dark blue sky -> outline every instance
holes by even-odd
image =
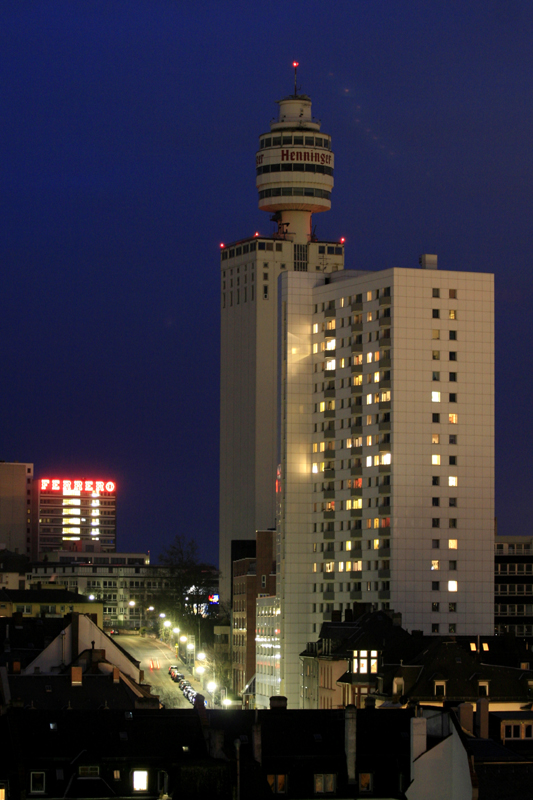
[[[268,215],[258,211],[254,176],[257,138],[278,110],[274,101],[293,91],[292,59],[300,61],[298,82],[333,141],[336,163],[332,211],[314,217],[319,238],[346,238],[346,266],[359,269],[417,265],[419,252],[438,252],[440,267],[496,273],[497,419],[496,499],[500,533],[532,533],[529,506],[533,437],[531,315],[533,296],[533,6],[527,0],[422,0],[337,0],[329,4],[312,0],[255,4],[248,2],[18,0],[0,7],[0,214],[0,336],[1,356],[0,459],[35,462],[36,474],[117,478],[120,549],[151,550],[154,560],[177,532],[197,538],[203,557],[218,560],[219,243],[271,231]]]

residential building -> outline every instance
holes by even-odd
[[[40,477],[36,484],[38,515],[38,546],[39,558],[48,557],[50,553],[65,549],[80,552],[114,552],[116,548],[116,482],[109,479]]]
[[[509,632],[529,639],[533,638],[533,536],[496,536],[495,545],[495,632],[501,634]]]
[[[59,551],[53,554],[54,560],[33,563],[26,577],[28,586],[51,586],[67,588],[92,597],[103,605],[103,626],[135,629],[147,624],[152,612],[147,610],[152,606],[156,606],[163,594],[168,594],[170,584],[166,568],[150,564],[149,554],[139,553],[106,553],[94,554],[65,551]]]
[[[32,556],[33,521],[34,517],[32,500],[33,464],[29,463],[10,462],[0,461],[0,550],[5,549],[18,554]]]
[[[248,694],[253,694],[249,685],[256,673],[256,602],[258,597],[269,597],[275,594],[276,585],[275,560],[275,530],[256,532],[256,554],[254,558],[241,559],[233,562],[233,608],[232,612],[233,630],[232,652],[233,670],[233,690],[235,694],[242,695],[246,688]]]
[[[330,139],[318,131],[307,96],[295,95],[280,101],[280,117],[262,137],[257,159],[259,207],[270,212],[278,227],[270,239],[261,236],[222,248],[221,565],[224,572],[230,538],[245,538],[276,505],[281,692],[293,707],[299,704],[300,653],[325,622],[360,603],[401,612],[405,627],[429,634],[489,634],[493,633],[494,396],[493,275],[438,269],[437,255],[422,254],[418,267],[344,270],[344,246],[315,241],[311,213],[329,209],[333,164]],[[325,155],[330,172],[318,172]],[[242,293],[253,282],[256,293]]]

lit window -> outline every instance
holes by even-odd
[[[450,320],[454,320],[457,319],[457,311],[454,309],[450,309],[449,312],[449,318]]]
[[[449,414],[449,423],[452,424],[457,424],[458,422],[458,416],[459,415],[451,413],[453,414]]]
[[[367,291],[366,295],[366,299],[367,301],[371,301],[372,299],[372,291],[370,290],[371,291]]]
[[[432,339],[435,340],[436,340],[440,339],[440,331],[435,329],[433,329],[432,332]]]
[[[373,790],[373,775],[370,773],[359,773],[359,793],[371,793]]]
[[[312,330],[313,334],[319,333],[318,332],[318,324],[316,323],[314,324],[313,325]]]
[[[441,393],[439,392],[433,391],[431,394],[432,403],[433,402],[438,402],[438,404],[441,400]]]
[[[335,370],[336,366],[336,360],[334,359],[328,359],[326,362],[326,370]]]
[[[317,474],[318,472],[318,465],[317,463],[313,463],[312,466],[312,472],[313,474]]]
[[[435,433],[433,434],[432,435],[432,444],[439,444],[440,442],[440,435]]]
[[[367,313],[367,322],[372,322],[373,320],[373,315],[371,311],[370,311],[368,312]]]
[[[372,404],[373,402],[373,396],[372,394],[368,394],[366,397],[366,403],[368,404]]]
[[[350,551],[352,548],[352,542],[348,540],[348,541],[345,542],[345,550]]]
[[[431,458],[431,461],[432,465],[440,465],[441,461],[440,460],[441,456],[437,454],[433,454]]]
[[[476,643],[472,642],[470,642],[470,648],[472,652],[477,652],[477,648]]]
[[[313,345],[313,352],[314,354],[318,353],[318,344],[316,343],[314,344]]]
[[[482,647],[483,651],[489,651],[489,647],[488,643],[484,642],[483,644],[482,642]]]
[[[433,351],[432,352],[432,356],[433,360],[439,360],[440,358],[440,351],[435,350]]]
[[[440,570],[440,564],[439,560],[432,560],[431,563],[431,569],[432,571],[436,571]]]
[[[326,350],[332,350],[336,349],[336,339],[332,338],[334,339],[329,339],[326,343]]]
[[[390,465],[391,463],[391,455],[390,453],[386,453],[382,455],[381,462],[384,465]]]
[[[280,775],[272,774],[267,776],[267,780],[270,787],[272,793],[277,794],[285,794],[287,781],[286,780],[287,775]]]
[[[373,378],[374,382],[379,382],[380,380],[380,375],[379,370],[378,372],[374,372]]]
[[[457,476],[449,476],[448,481],[448,485],[451,487],[457,487],[458,483],[458,480]]]
[[[372,456],[367,456],[366,459],[366,465],[367,467],[371,467],[372,465]]]
[[[450,580],[449,582],[448,580],[448,591],[451,592],[457,592],[458,590],[458,582],[454,580]]]
[[[373,357],[373,356],[372,352],[368,352],[370,353],[367,353],[367,363],[372,363]]]
[[[316,795],[329,794],[334,794],[336,791],[336,774],[314,774],[314,790]]]
[[[456,539],[449,539],[448,542],[448,548],[451,549],[458,549],[458,540]]]

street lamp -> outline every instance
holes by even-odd
[[[164,623],[163,622],[165,628],[170,628],[172,623],[168,620],[165,620]]]
[[[166,616],[166,614],[164,613],[160,613],[159,616],[160,618],[164,619]]]
[[[205,660],[206,656],[205,652],[199,652],[197,655],[197,659],[200,660]]]
[[[130,600],[129,603],[129,605],[132,609],[136,604],[134,600]]]
[[[179,627],[174,627],[173,629],[173,633],[178,634],[179,634],[180,631]]]
[[[213,681],[210,681],[207,685],[207,687],[208,691],[212,694],[216,689],[217,688],[217,684]]]

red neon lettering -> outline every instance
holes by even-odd
[[[95,486],[95,491],[97,492],[104,491],[104,482],[102,481],[96,481]]]
[[[114,482],[110,481],[108,481],[105,485],[105,490],[109,492],[113,492],[115,490],[115,486]]]
[[[296,155],[296,160],[298,161],[302,161],[303,159],[303,153],[300,151],[298,151]]]
[[[63,492],[70,491],[71,489],[71,481],[69,480],[63,480]]]
[[[94,481],[90,481],[86,480],[85,483],[84,487],[84,491],[88,492],[92,492],[94,491],[93,487],[94,483]]]
[[[57,479],[52,479],[52,482],[51,489],[55,491],[59,491],[60,489],[60,481]]]
[[[83,482],[81,481],[74,481],[74,490],[77,491],[82,491],[83,489]]]
[[[310,156],[309,152],[305,151],[303,155],[303,159],[304,161],[308,161],[310,160],[309,156]]]
[[[295,160],[295,155],[294,151],[291,151],[290,154],[290,160],[293,161]]]
[[[289,159],[289,150],[282,150],[281,153],[281,160],[284,161],[288,161]]]
[[[48,487],[50,483],[50,480],[48,479],[42,479],[40,483],[41,483],[41,486],[40,487],[42,491],[45,491]]]

